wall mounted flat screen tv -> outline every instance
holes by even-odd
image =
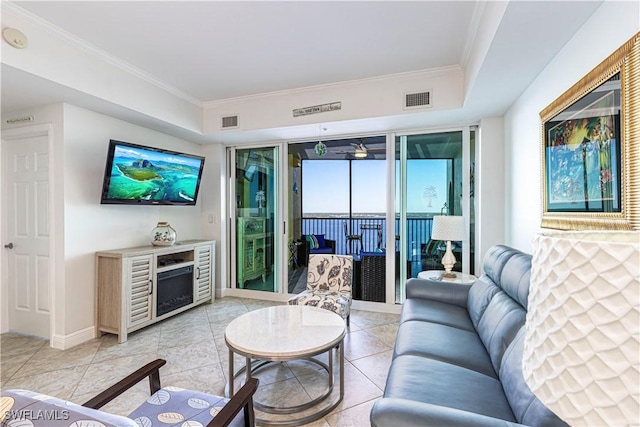
[[[196,205],[201,178],[204,165],[204,157],[114,140],[110,140],[105,170],[101,199],[102,204],[170,205]]]

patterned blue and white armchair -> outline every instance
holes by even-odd
[[[352,294],[353,260],[352,256],[342,255],[310,254],[309,258],[306,290],[288,300],[288,305],[309,305],[333,311],[342,317],[349,324],[350,307],[352,300]]]

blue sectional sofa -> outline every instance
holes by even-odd
[[[505,246],[495,246],[489,250],[484,259],[484,275],[473,284],[468,286],[413,279],[407,280],[406,299],[403,307],[393,355],[383,397],[374,404],[369,418],[373,427],[398,426],[505,426],[518,425],[541,426],[567,426],[534,396],[524,381],[521,367],[531,263],[531,256]]]

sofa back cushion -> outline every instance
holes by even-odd
[[[511,407],[513,413],[519,423],[535,427],[567,427],[567,425],[542,403],[532,392],[524,380],[522,369],[522,364],[525,328],[522,327],[505,352],[499,372],[499,376],[503,389]]]
[[[469,313],[475,328],[489,354],[496,373],[500,371],[503,357],[506,350],[513,340],[517,333],[524,324],[526,316],[526,300],[528,296],[529,279],[531,263],[531,256],[509,247],[500,245],[491,248],[485,257],[484,264],[485,275],[478,279],[469,291],[468,304]]]
[[[518,332],[525,323],[526,311],[503,291],[499,291],[491,300],[484,314],[480,320],[477,331],[490,357],[495,373],[499,372],[504,354],[507,348],[511,343]]]
[[[485,255],[483,263],[484,275],[480,277],[470,289],[468,299],[468,310],[475,327],[478,329],[480,320],[493,297],[501,290],[499,285],[504,268],[510,258],[520,252],[512,248],[502,245],[497,245],[490,248]]]

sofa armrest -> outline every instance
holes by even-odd
[[[336,240],[328,239],[325,238],[325,245],[326,247],[330,247],[332,249],[332,253],[335,254],[336,252]]]
[[[524,427],[523,425],[483,415],[457,409],[404,399],[396,398],[382,398],[375,402],[370,414],[371,427],[395,427],[399,426],[408,427],[414,426],[418,427],[427,426],[468,427],[494,427],[498,426],[511,427]]]
[[[409,278],[406,283],[406,298],[428,299],[456,305],[466,308],[469,291],[472,285],[466,285],[454,284],[443,282],[437,282],[416,278]]]

